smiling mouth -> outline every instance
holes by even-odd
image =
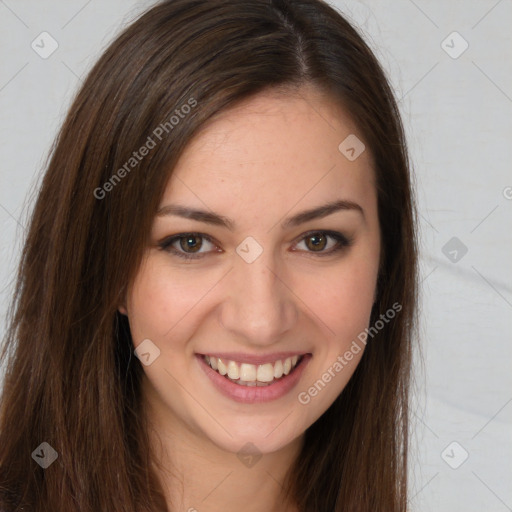
[[[202,355],[203,359],[213,370],[233,383],[244,386],[255,387],[261,387],[271,385],[293,372],[296,367],[302,362],[303,356],[297,355],[280,360],[277,360],[272,363],[258,364],[241,363],[231,360],[224,360],[215,356]]]

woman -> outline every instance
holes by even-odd
[[[2,509],[40,511],[270,510],[305,511],[406,511],[408,385],[416,304],[416,251],[415,218],[405,141],[397,107],[380,65],[359,35],[337,11],[320,0],[169,0],[156,5],[118,36],[88,75],[71,108],[55,144],[34,210],[21,261],[11,325],[1,356],[7,363],[0,415],[0,491]]]

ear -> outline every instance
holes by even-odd
[[[119,302],[117,310],[122,314],[128,317],[128,313],[126,305],[126,287],[123,287],[120,291],[118,297]]]

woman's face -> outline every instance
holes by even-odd
[[[277,450],[291,443],[325,412],[349,381],[365,349],[357,337],[368,326],[377,280],[380,245],[376,195],[371,157],[354,135],[361,137],[354,123],[333,103],[312,88],[302,88],[299,95],[279,96],[264,93],[220,115],[193,140],[182,156],[166,188],[151,233],[151,244],[121,310],[128,316],[134,344],[144,365],[143,393],[161,429],[171,432],[186,432],[235,453],[251,442],[262,454]],[[323,211],[324,206],[337,203],[339,207]]]

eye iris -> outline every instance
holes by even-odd
[[[183,250],[191,252],[196,252],[200,249],[202,245],[200,241],[201,237],[200,237],[196,235],[188,235],[190,236],[182,237],[180,239],[180,245]]]
[[[312,249],[315,251],[324,249],[326,244],[326,238],[324,235],[316,233],[308,237],[307,238],[306,243],[308,246],[308,248]],[[309,242],[313,240],[317,241],[313,241],[313,245],[312,248],[309,244]],[[323,239],[323,243],[318,241],[319,239]]]

